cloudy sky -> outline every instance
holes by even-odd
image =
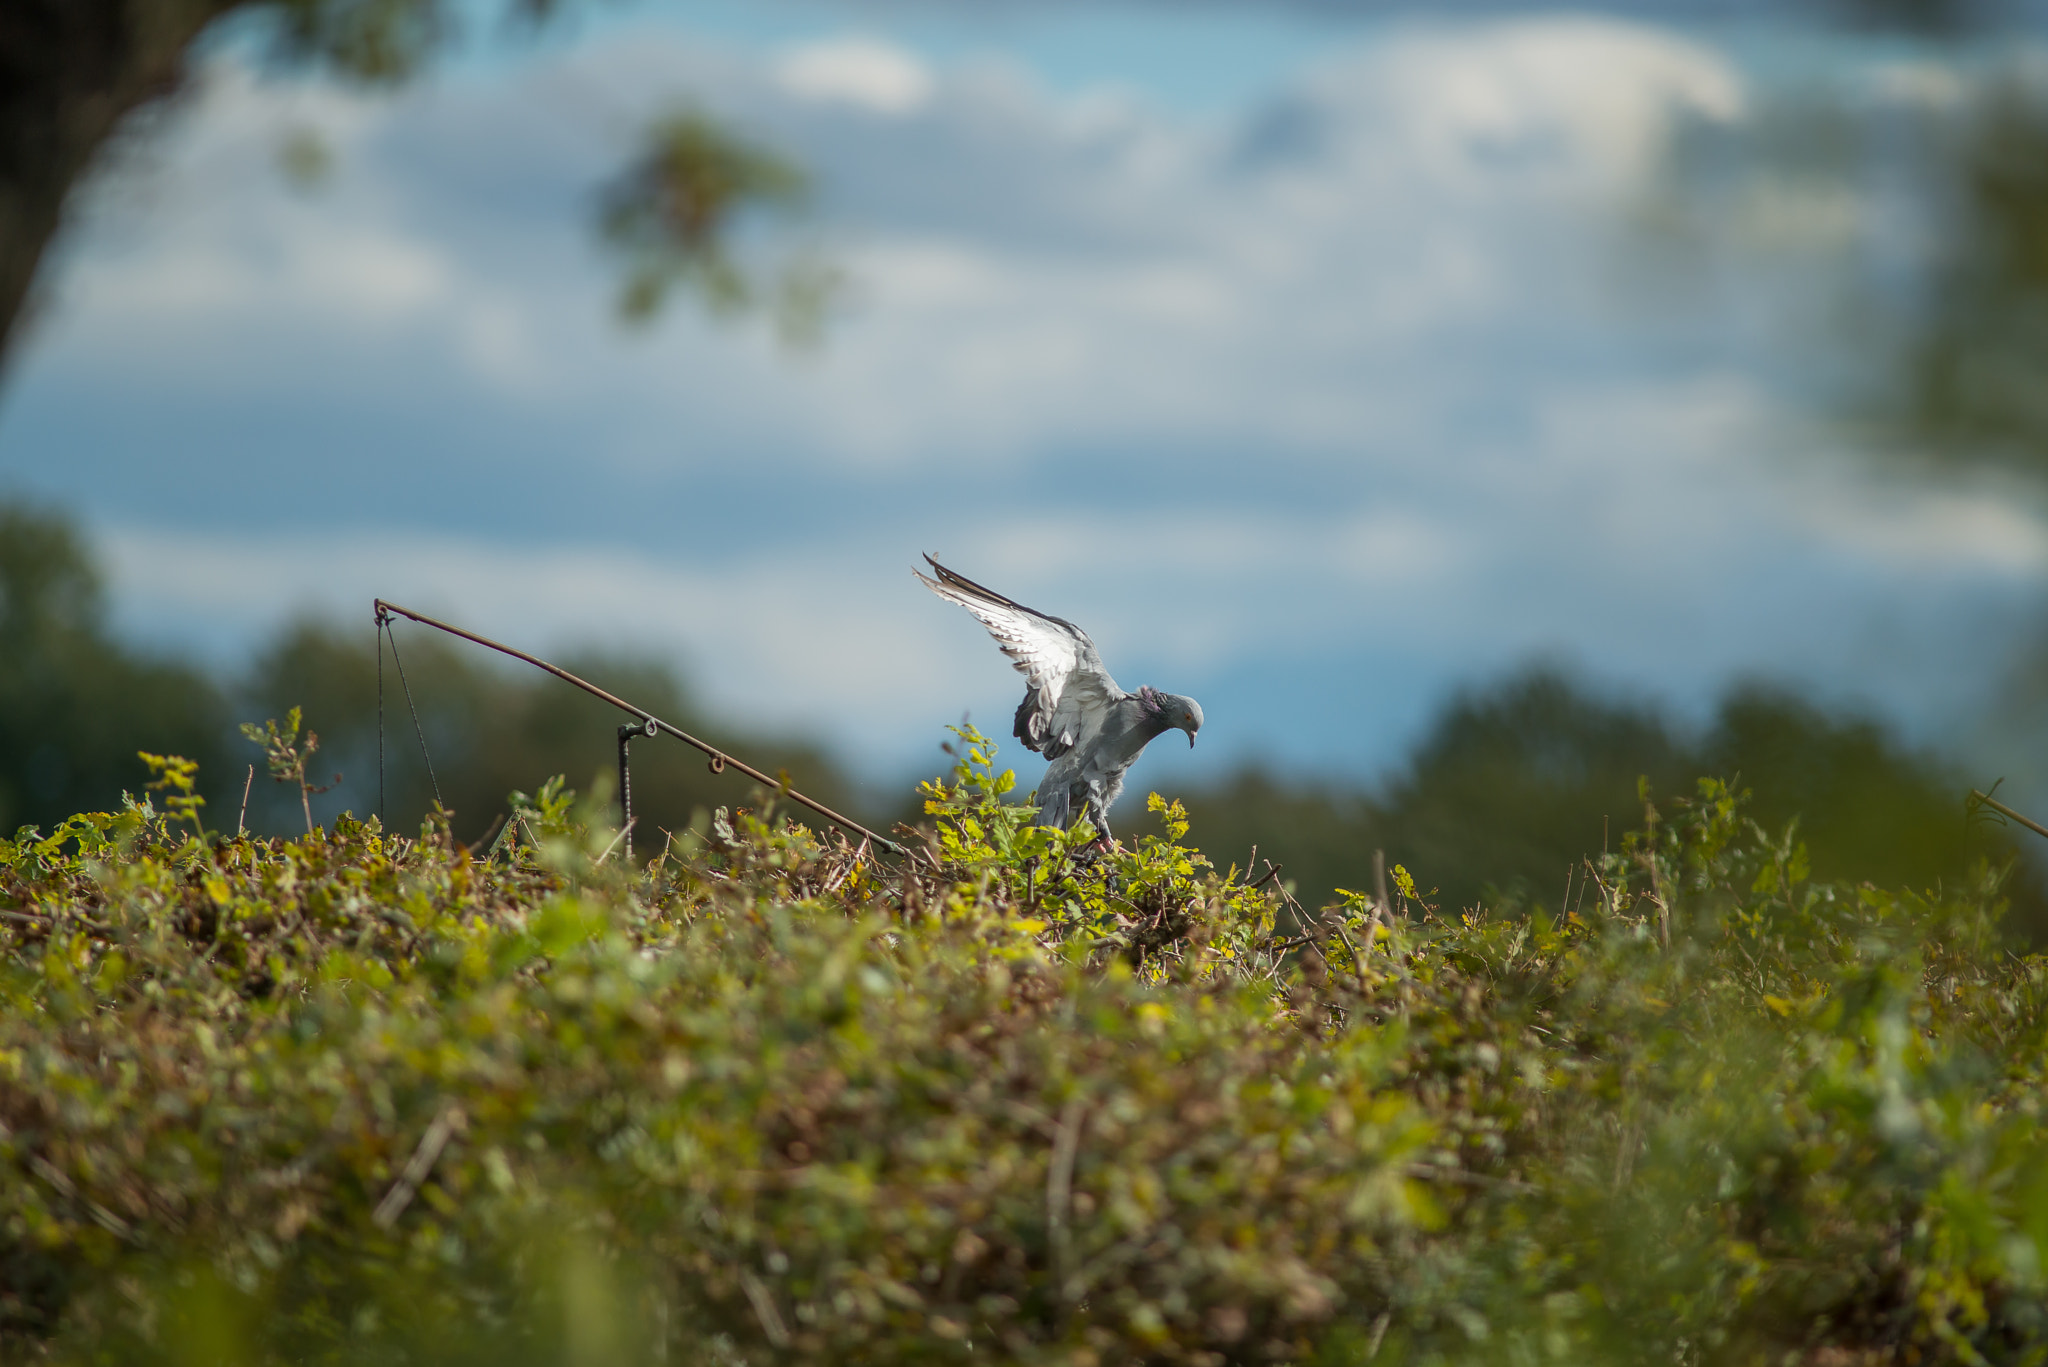
[[[1875,708],[1926,738],[1952,731],[1982,695],[1984,646],[2031,614],[2048,570],[2048,532],[2032,507],[1994,490],[1933,490],[1877,481],[1816,416],[1805,383],[1827,305],[1814,263],[1866,231],[1882,204],[1753,197],[1709,217],[1755,256],[1742,270],[1690,270],[1658,228],[1677,136],[1739,136],[1786,82],[1822,79],[1864,103],[1947,99],[1955,77],[1911,47],[1572,14],[1336,22],[1270,7],[1005,9],[998,20],[756,1],[626,9],[534,45],[489,48],[395,97],[263,78],[225,44],[197,98],[105,185],[53,273],[47,307],[0,400],[0,487],[54,499],[83,517],[106,560],[123,629],[231,665],[297,612],[364,622],[378,594],[538,649],[629,646],[668,655],[725,715],[819,733],[872,776],[928,767],[945,721],[1006,722],[1018,687],[971,620],[913,585],[918,551],[1089,628],[1119,679],[1195,694],[1209,714],[1201,751],[1157,760],[1156,783],[1264,753],[1318,772],[1368,777],[1399,758],[1448,689],[1545,656],[1697,713],[1732,678],[1763,674]],[[792,355],[761,323],[711,321],[682,306],[642,332],[615,323],[616,276],[591,231],[593,194],[650,116],[688,102],[802,161],[818,182],[810,217],[753,242],[765,253],[823,252],[851,281],[817,351]],[[312,190],[280,173],[279,147],[306,130],[330,148],[334,169]]]

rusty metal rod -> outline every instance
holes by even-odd
[[[899,855],[908,853],[902,846],[794,790],[785,780],[774,778],[599,687],[533,655],[379,598],[373,601],[378,613],[393,613],[533,665],[641,720],[648,735],[666,733],[708,755],[712,773],[721,773],[729,766],[776,790],[784,796],[845,829],[859,834]]]
[[[2048,839],[2048,828],[2030,819],[1986,794],[1972,789],[1969,795],[1970,802],[1980,805],[1986,806],[2037,834]]]

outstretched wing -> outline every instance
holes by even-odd
[[[941,598],[964,607],[982,622],[1016,669],[1027,677],[1027,692],[1016,716],[1015,735],[1029,748],[1055,760],[1100,728],[1111,706],[1126,695],[1104,669],[1091,638],[1073,623],[1037,612],[949,570],[927,555],[936,579],[914,571],[919,581]]]

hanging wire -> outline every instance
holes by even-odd
[[[387,632],[389,636],[393,660],[398,671],[429,776],[437,806],[445,807],[434,772],[423,729],[413,700],[396,641],[395,633],[387,621]]]
[[[384,636],[390,625],[390,614],[380,605],[375,609],[377,659],[376,666],[377,692],[377,716],[378,818],[381,827],[388,828],[388,815],[385,796],[385,733],[383,676]]]
[[[1966,802],[1966,820],[1971,824],[1992,824],[2001,826],[2010,821],[2048,839],[2048,827],[2029,818],[1992,797],[2004,780],[2000,778],[1986,793],[1971,789]],[[1986,815],[1987,809],[1996,816]]]

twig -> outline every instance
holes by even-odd
[[[428,1127],[404,1169],[373,1212],[373,1220],[380,1228],[391,1229],[414,1197],[453,1135],[466,1126],[466,1118],[460,1108],[450,1107],[439,1114]]]
[[[1601,894],[1603,912],[1610,918],[1619,915],[1618,904],[1613,891],[1600,875],[1599,871],[1591,865],[1590,859],[1581,860],[1592,878],[1594,884]],[[1581,889],[1581,906],[1583,903],[1583,883]]]
[[[1614,1171],[1611,1189],[1618,1193],[1626,1186],[1631,1173],[1640,1139],[1640,1126],[1632,1119],[1621,1125],[1618,1137]]]
[[[1025,1103],[1014,1101],[1002,1102],[1002,1108],[1011,1118],[1041,1134],[1057,1138],[1059,1122],[1054,1118]]]
[[[483,835],[464,848],[472,851],[478,846],[490,842],[486,849],[495,853],[496,843],[494,837],[498,834],[500,827],[506,820],[506,814],[501,812],[494,819]]]
[[[517,817],[501,814],[498,820],[503,823],[501,828],[494,826],[497,832],[484,855],[484,862],[488,864],[495,860],[500,850],[509,844],[516,848],[517,832],[520,822]]]
[[[246,809],[253,781],[253,763],[248,768],[238,818],[238,838],[246,833]]]
[[[1362,995],[1369,993],[1369,984],[1366,975],[1365,958],[1350,938],[1341,921],[1335,924],[1334,929],[1352,956],[1359,989]],[[1368,937],[1377,929],[1377,914],[1367,928]]]
[[[1535,1185],[1515,1179],[1500,1178],[1463,1169],[1427,1163],[1413,1163],[1405,1166],[1404,1171],[1411,1176],[1449,1182],[1457,1184],[1524,1192],[1533,1192],[1539,1190]]]
[[[1071,1251],[1068,1225],[1073,1171],[1078,1151],[1079,1135],[1086,1111],[1086,1100],[1078,1096],[1069,1100],[1061,1113],[1047,1176],[1046,1200],[1048,1233],[1053,1265],[1055,1293],[1064,1309],[1069,1300],[1068,1285]]]
[[[770,1344],[777,1349],[786,1347],[790,1341],[790,1336],[774,1300],[768,1289],[752,1271],[742,1268],[739,1275],[742,1288]]]
[[[1384,850],[1376,849],[1374,859],[1376,894],[1377,899],[1365,930],[1367,949],[1371,948],[1376,938],[1382,915],[1386,914],[1390,925],[1391,913],[1386,887]],[[1363,986],[1363,962],[1361,958],[1359,965],[1361,980]]]
[[[1278,876],[1282,871],[1284,865],[1276,865],[1268,861],[1268,872],[1257,881],[1248,887],[1246,891],[1255,891]]]
[[[55,928],[59,918],[43,913],[32,913],[0,909],[0,919],[14,920],[24,924]],[[89,918],[76,917],[76,923],[99,935],[110,937],[113,933],[112,928]]]
[[[1391,1322],[1391,1312],[1382,1312],[1375,1320],[1371,1329],[1365,1355],[1367,1361],[1374,1360],[1380,1348],[1387,1330]]]
[[[828,881],[821,894],[828,896],[835,891],[851,874],[859,866],[869,850],[869,841],[864,837],[862,842],[846,865]]]
[[[1659,933],[1661,947],[1668,950],[1670,945],[1670,914],[1660,867],[1653,851],[1638,852],[1637,861],[1650,873],[1652,886],[1650,899],[1657,908]],[[1793,911],[1790,890],[1787,885],[1784,890],[1784,898],[1788,911]]]
[[[2037,834],[2048,839],[2048,828],[2030,819],[1986,794],[1972,788],[1969,794],[1968,802],[1973,805],[1986,806]]]
[[[638,818],[628,820],[597,860],[593,867],[603,865],[611,855],[630,834]]]

